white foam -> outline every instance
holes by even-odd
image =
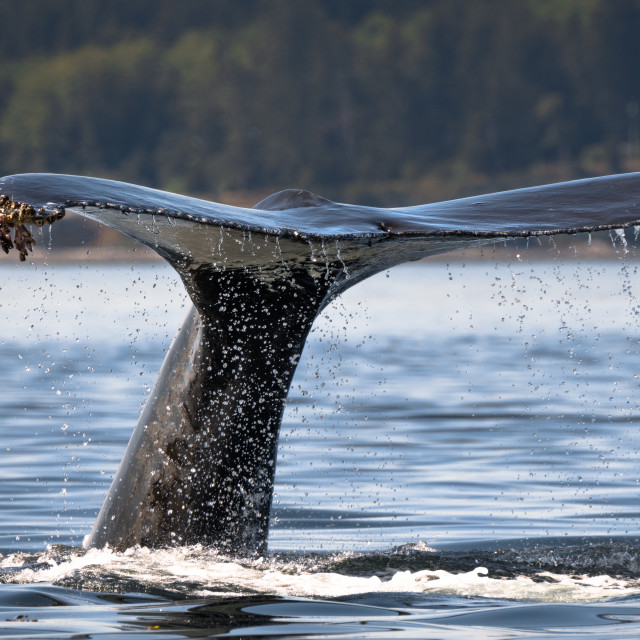
[[[327,571],[304,562],[257,559],[251,562],[239,562],[227,559],[197,547],[166,550],[132,549],[120,554],[108,549],[71,552],[57,557],[55,550],[49,550],[36,559],[16,554],[0,559],[0,566],[7,572],[3,577],[6,582],[21,583],[55,583],[72,577],[82,585],[82,574],[91,575],[93,588],[103,572],[111,581],[119,576],[128,583],[133,580],[150,587],[186,592],[195,597],[251,593],[298,597],[332,597],[371,593],[425,593],[544,602],[587,602],[640,593],[640,587],[636,581],[623,580],[604,575],[592,577],[564,575],[542,572],[533,577],[521,576],[510,578],[491,577],[485,567],[475,567],[467,572],[453,573],[444,570],[394,571],[380,570],[371,575],[359,576]]]

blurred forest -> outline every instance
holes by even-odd
[[[402,205],[530,184],[640,169],[640,0],[184,0],[179,3],[172,0],[6,0],[0,4],[0,81],[0,174],[40,171],[95,175],[229,201],[290,187],[305,187],[334,199],[377,205]]]

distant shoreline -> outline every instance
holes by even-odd
[[[37,246],[32,253],[28,254],[25,264],[44,265],[75,264],[110,264],[163,263],[162,258],[152,250],[144,247],[137,249],[121,247],[98,247],[90,250],[83,248],[43,249]],[[21,265],[19,261],[10,255],[4,256],[0,255],[0,266]]]
[[[593,234],[591,244],[581,237],[567,236],[541,237],[539,246],[537,238],[526,239],[513,240],[506,242],[498,239],[495,243],[476,248],[469,248],[429,257],[419,261],[425,263],[494,262],[510,261],[535,262],[566,261],[570,260],[589,261],[637,260],[638,256],[634,246],[630,244],[626,250],[620,243],[614,245],[608,235],[604,237],[602,233]],[[80,264],[144,264],[163,263],[162,258],[151,249],[143,246],[135,247],[112,246],[106,245],[88,249],[83,247],[51,249],[36,246],[32,254],[27,257],[27,263],[38,265]],[[4,256],[0,255],[0,266],[19,265],[19,261],[10,255]]]

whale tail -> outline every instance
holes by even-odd
[[[286,396],[307,335],[316,316],[338,293],[367,277],[396,264],[468,246],[479,246],[501,238],[597,230],[640,225],[640,174],[627,174],[513,191],[415,207],[382,209],[335,203],[306,191],[289,190],[272,195],[251,209],[232,207],[127,184],[93,178],[44,174],[27,174],[0,178],[0,238],[7,236],[8,220],[19,220],[16,212],[28,210],[38,220],[54,221],[70,210],[99,221],[145,243],[166,259],[178,272],[194,305],[173,343],[86,544],[118,548],[203,543],[237,554],[262,553],[266,548],[279,428]]]

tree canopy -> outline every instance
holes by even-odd
[[[3,36],[0,40],[0,173],[42,171],[99,175],[167,189],[212,195],[234,190],[268,190],[296,186],[313,189],[333,198],[378,196],[397,189],[419,198],[441,183],[463,190],[514,175],[526,183],[541,174],[561,178],[640,169],[640,0],[304,0],[186,0],[178,4],[169,0],[29,0],[0,3]]]

